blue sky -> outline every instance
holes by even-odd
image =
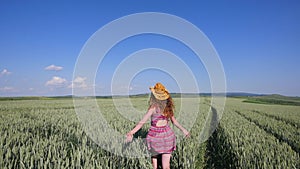
[[[193,54],[187,47],[173,39],[166,37],[154,35],[143,35],[129,38],[123,41],[113,48],[105,57],[98,70],[95,79],[95,84],[91,85],[85,82],[85,77],[72,77],[77,58],[86,41],[100,28],[114,20],[127,15],[143,12],[160,12],[175,15],[189,21],[205,33],[216,49],[222,62],[226,76],[227,92],[246,92],[270,94],[274,93],[292,96],[300,96],[300,56],[300,9],[300,1],[236,1],[157,1],[131,1],[16,1],[0,1],[0,96],[40,96],[65,95],[72,94],[72,88],[87,88],[94,85],[97,95],[109,95],[111,91],[111,83],[112,76],[118,65],[129,55],[139,50],[150,48],[160,48],[171,52],[179,56],[193,72],[201,89],[200,92],[210,92],[209,78],[201,62],[195,60]],[[162,71],[149,69],[138,73],[132,80],[129,87],[122,84],[116,84],[117,91],[121,94],[129,90],[131,94],[149,92],[148,87],[157,81],[161,81],[168,87],[171,92],[178,92],[180,84],[176,84],[176,79]]]

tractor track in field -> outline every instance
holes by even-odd
[[[281,142],[283,142],[289,145],[291,148],[293,150],[300,155],[300,149],[296,146],[294,142],[289,140],[289,139],[284,136],[273,131],[272,129],[268,128],[265,127],[255,120],[253,120],[249,117],[246,116],[240,112],[236,110],[235,113],[236,113],[250,122],[254,123],[257,126],[261,129],[268,133],[269,134],[273,135],[276,138]]]
[[[251,110],[255,113],[257,113],[264,116],[275,119],[279,121],[281,121],[285,122],[285,123],[295,127],[298,129],[300,128],[300,124],[298,123],[292,122],[286,119],[279,117],[275,115],[271,115],[260,111],[255,110]]]
[[[206,163],[205,169],[218,168],[236,168],[237,160],[234,152],[233,152],[230,144],[228,144],[227,138],[224,132],[224,129],[219,125],[218,124],[218,115],[216,109],[212,107],[211,109],[212,111],[212,116],[210,124],[210,131],[208,132],[212,133],[207,142],[206,148],[206,152],[205,156],[207,160]]]

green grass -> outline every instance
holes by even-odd
[[[243,102],[249,103],[266,104],[270,104],[287,105],[291,105],[300,106],[300,98],[296,97],[289,97],[278,95],[269,95],[265,96],[253,97],[249,97]]]

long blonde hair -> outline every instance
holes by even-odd
[[[152,92],[149,100],[149,108],[151,108],[151,107],[156,105],[161,109],[159,110],[163,110],[163,113],[162,113],[165,117],[170,118],[174,115],[174,111],[175,107],[173,101],[173,100],[170,95],[169,98],[165,100],[160,100],[156,99],[154,95],[153,96]]]

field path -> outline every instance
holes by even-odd
[[[219,124],[218,119],[218,115],[217,110],[213,107],[211,107],[212,113],[209,133],[213,133],[212,134],[208,140],[206,147],[206,154],[205,154],[207,161],[207,165],[204,167],[208,169],[211,168],[230,168],[235,167],[232,165],[236,164],[236,159],[233,150],[227,140],[224,130]]]

